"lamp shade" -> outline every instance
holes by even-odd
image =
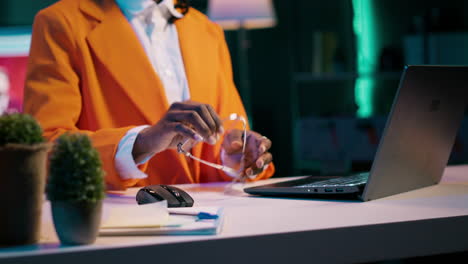
[[[237,29],[241,27],[249,29],[258,28],[266,28],[276,26],[276,19],[272,2],[272,0],[210,0],[209,3],[208,15],[210,19],[219,24],[225,29]]]

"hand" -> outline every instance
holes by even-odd
[[[242,161],[242,153],[243,141],[242,137],[243,131],[241,130],[236,129],[226,132],[222,146],[225,152],[224,165],[238,170],[243,165],[243,170],[240,177],[242,177],[255,175],[263,171],[267,164],[271,163],[272,159],[272,154],[268,151],[271,147],[272,142],[267,138],[253,131],[247,131],[246,147],[245,148],[244,158]]]
[[[175,149],[179,143],[188,139],[192,140],[186,144],[189,147],[197,141],[204,141],[210,144],[215,144],[224,131],[222,126],[222,122],[214,110],[210,105],[191,101],[173,103],[162,119],[157,122],[156,124],[141,131],[136,139],[132,153],[135,161],[137,163],[149,155],[155,154],[168,149]]]

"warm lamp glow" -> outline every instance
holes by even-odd
[[[272,2],[271,0],[209,0],[209,8],[208,15],[210,19],[219,24],[225,29],[237,29],[241,27],[248,29],[272,27],[276,25],[276,20]]]

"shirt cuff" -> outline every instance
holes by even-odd
[[[148,125],[142,125],[130,129],[120,141],[117,150],[115,157],[115,167],[121,178],[125,180],[132,179],[143,179],[149,177],[145,173],[139,170],[137,166],[145,163],[154,155],[149,155],[143,160],[137,164],[134,160],[132,153],[135,141],[140,131],[150,126]]]

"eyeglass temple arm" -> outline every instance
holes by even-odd
[[[182,142],[177,145],[178,152],[185,155],[186,156],[198,161],[206,165],[211,166],[217,169],[219,169],[231,174],[239,174],[239,172],[229,167],[222,165],[214,163],[209,162],[201,159],[192,155],[191,153],[186,151],[182,149],[182,146],[189,140],[186,140],[186,141],[182,143]]]
[[[232,168],[222,165],[214,163],[209,162],[196,157],[191,154],[191,153],[184,150],[183,147],[189,140],[190,139],[186,139],[184,142],[180,142],[177,146],[177,149],[178,153],[184,154],[184,155],[200,162],[204,164],[224,171],[233,175],[240,175],[239,171],[236,170]],[[245,153],[246,142],[247,138],[246,133],[246,120],[244,117],[234,113],[229,116],[229,120],[233,121],[237,120],[242,121],[243,125],[243,142],[242,153]]]

